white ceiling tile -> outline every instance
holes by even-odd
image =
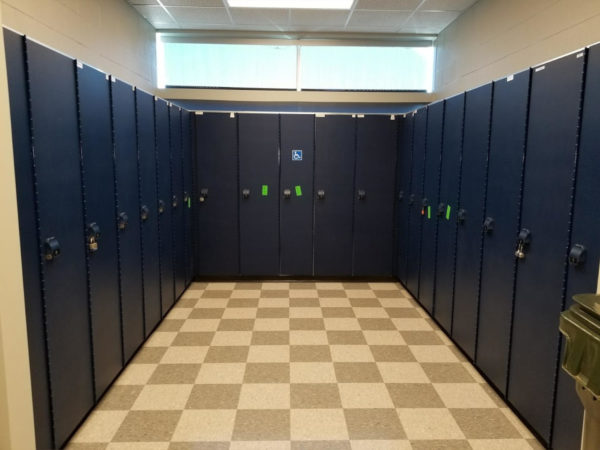
[[[429,12],[416,12],[411,19],[398,31],[410,33],[431,33],[436,34],[440,32],[456,19],[461,14],[458,12],[449,11],[441,12]]]
[[[423,6],[418,11],[463,11],[467,9],[479,0],[426,0]]]
[[[223,0],[160,0],[164,6],[180,6],[203,7],[224,7]]]
[[[303,27],[307,27],[313,29],[321,29],[324,27],[344,27],[348,17],[349,11],[315,10],[292,10],[290,26]]]
[[[234,23],[238,25],[257,25],[288,26],[290,14],[288,9],[263,9],[241,8],[232,8],[230,10]]]
[[[231,21],[225,7],[217,8],[207,8],[185,7],[168,7],[167,9],[175,19],[181,28],[204,28],[205,25],[231,25]]]
[[[392,11],[396,10],[407,11],[411,11],[418,7],[422,0],[359,0],[355,9],[360,10],[387,10]]]
[[[177,24],[161,6],[143,5],[136,5],[135,8],[145,19],[157,29],[162,28],[177,28]]]
[[[403,25],[410,16],[410,12],[384,11],[354,11],[350,20],[348,26],[366,28],[372,28],[373,30],[377,30],[382,27],[394,27],[397,29]]]

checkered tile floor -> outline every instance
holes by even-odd
[[[394,283],[255,282],[251,283],[194,283],[135,357],[70,442],[69,448],[78,449],[303,449],[423,449],[526,449],[542,447],[403,288]]]

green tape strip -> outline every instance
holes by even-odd
[[[262,196],[268,196],[268,185],[262,185]]]
[[[188,197],[188,199],[187,204],[189,210],[191,207],[191,197]]]
[[[302,195],[302,190],[301,186],[295,186],[295,192],[297,197],[303,196]]]
[[[431,206],[428,206],[427,217],[429,219],[431,219]]]
[[[451,208],[451,206],[449,205],[447,205],[446,214],[446,220],[450,220]]]

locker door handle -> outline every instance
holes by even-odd
[[[403,201],[404,197],[404,191],[400,191],[398,195],[398,199],[401,203]]]
[[[529,247],[531,240],[531,234],[530,230],[523,228],[519,233],[518,237],[517,248],[516,253],[515,251],[515,256],[520,259],[524,259],[526,257],[526,253]]]
[[[124,230],[127,228],[128,222],[128,216],[125,212],[121,212],[118,217],[118,229],[120,230]]]
[[[366,191],[364,190],[358,190],[358,199],[360,200],[364,200],[366,197]]]
[[[459,224],[463,224],[465,222],[466,218],[467,211],[464,209],[459,209],[459,210],[457,213],[457,220]]]
[[[586,262],[587,251],[584,246],[579,244],[575,244],[571,249],[569,253],[569,262],[571,265],[576,267],[581,265]]]
[[[159,215],[162,215],[164,213],[165,209],[165,203],[161,200],[159,200],[158,203],[158,211]]]
[[[483,231],[487,234],[489,234],[493,232],[495,224],[495,220],[491,217],[487,217],[484,222],[483,227]]]
[[[250,190],[248,189],[243,189],[242,191],[242,195],[244,199],[248,199],[250,195]]]
[[[142,205],[140,209],[140,215],[141,219],[143,222],[147,220],[148,220],[150,211],[149,212],[149,208],[145,205]]]
[[[208,197],[208,188],[202,188],[200,191],[199,202],[201,203],[205,202]]]
[[[51,261],[57,258],[61,253],[59,241],[54,237],[50,237],[45,240],[44,247],[44,257],[46,261]]]
[[[444,203],[439,203],[438,206],[437,211],[437,215],[438,217],[442,217],[446,211],[446,204]]]
[[[86,234],[88,250],[92,253],[98,251],[99,247],[99,242],[101,234],[99,226],[94,221],[87,226],[87,230]]]
[[[290,199],[291,197],[291,190],[289,189],[284,189],[283,193],[283,197],[286,199]]]
[[[323,190],[318,190],[317,195],[318,199],[323,200],[325,197],[325,191]]]
[[[172,206],[174,209],[178,207],[178,197],[175,195],[173,195],[172,198]]]

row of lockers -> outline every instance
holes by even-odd
[[[600,180],[597,175],[600,159],[600,46],[595,46],[417,110],[402,122],[398,185],[400,204],[397,210],[399,242],[398,278],[447,332],[471,360],[549,447],[564,450],[579,449],[582,409],[575,392],[574,381],[560,369],[562,343],[558,329],[560,312],[571,304],[573,294],[596,291],[600,250],[600,214],[596,205],[600,194]]]
[[[232,114],[208,113],[196,116],[197,200],[197,275],[204,276],[392,276],[394,260],[394,194],[397,145],[397,120],[389,116],[354,117],[347,115],[327,116],[279,114]]]
[[[37,447],[57,448],[62,446],[187,286],[193,276],[191,244],[192,224],[191,204],[192,178],[192,114],[10,31],[4,31],[5,39],[17,187],[20,232]]]

